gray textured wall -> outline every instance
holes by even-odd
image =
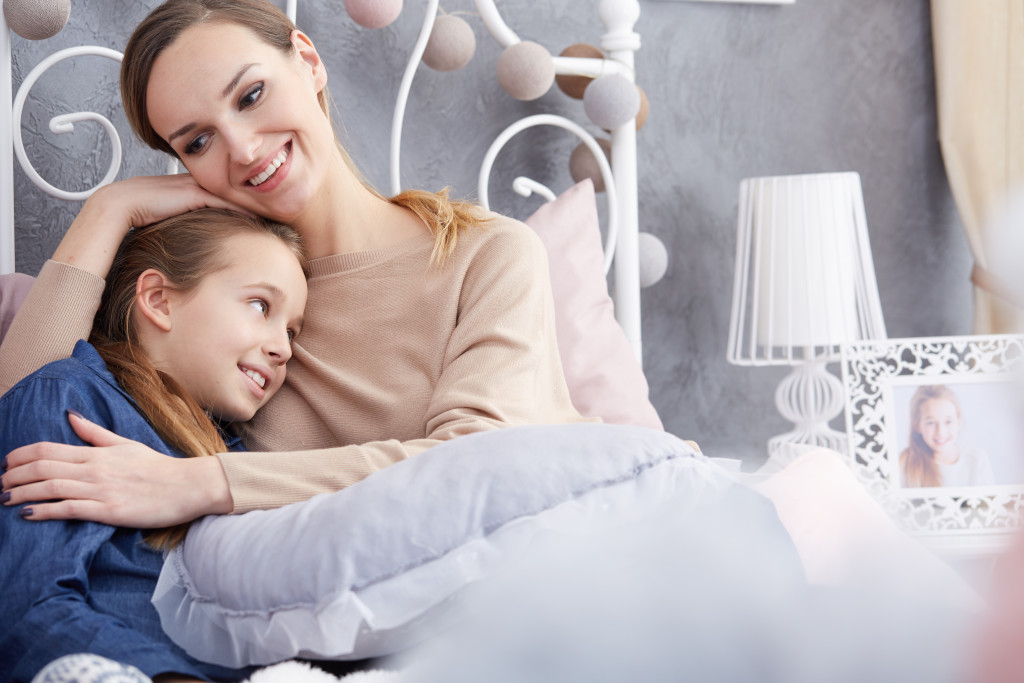
[[[733,268],[738,182],[748,176],[851,170],[861,173],[880,294],[890,337],[965,334],[970,326],[969,255],[943,169],[937,139],[928,0],[799,0],[788,6],[642,1],[637,76],[652,102],[649,121],[639,135],[641,224],[668,245],[671,262],[667,278],[644,292],[645,363],[654,402],[670,432],[698,440],[709,454],[760,461],[767,438],[789,427],[773,406],[773,391],[784,370],[731,367],[725,360]],[[467,17],[478,35],[477,55],[465,70],[443,74],[420,67],[406,118],[403,183],[433,189],[449,184],[459,196],[475,195],[478,164],[493,137],[516,117],[551,110],[585,122],[581,104],[555,89],[536,102],[520,103],[503,94],[494,76],[499,50],[477,17]],[[316,41],[329,67],[331,87],[343,120],[345,142],[372,182],[386,190],[390,112],[409,48],[419,28],[424,3],[410,0],[393,26],[375,31],[359,28],[345,14],[341,0],[305,0],[298,19]],[[124,174],[161,172],[160,157],[132,141],[122,116],[108,104],[117,98],[116,64],[91,56],[54,68],[34,87],[25,118],[26,145],[40,173],[59,187],[82,190],[100,178],[111,154],[96,126],[81,125],[73,137],[43,134],[48,111],[107,110],[126,143]],[[491,190],[493,207],[523,218],[539,205],[507,191],[512,177],[524,173],[559,190],[571,186],[566,161],[576,142],[569,134],[544,130],[521,135],[501,156]],[[74,2],[69,26],[55,38],[37,44],[14,38],[15,87],[44,56],[61,47],[90,43],[121,49],[127,35],[121,27],[134,25],[157,1]],[[540,11],[536,0],[498,2],[508,23],[523,38],[540,42],[557,55],[568,43],[600,41],[597,0],[561,0]],[[36,273],[78,208],[43,196],[16,168],[19,271]],[[445,2],[446,11],[473,10],[470,0]]]

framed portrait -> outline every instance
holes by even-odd
[[[844,345],[841,358],[850,458],[866,486],[910,531],[931,535],[987,537],[1004,536],[1021,525],[1024,498],[1024,335],[978,336],[894,339]]]

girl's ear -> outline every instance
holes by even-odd
[[[316,87],[316,92],[320,92],[327,84],[327,74],[326,69],[310,38],[302,32],[296,29],[291,32],[291,41],[297,53],[302,60],[310,69],[314,79],[314,83]]]
[[[136,285],[136,310],[147,320],[160,330],[167,332],[171,330],[172,326],[170,306],[170,299],[174,292],[171,286],[172,284],[165,274],[155,269],[148,269],[139,276]]]

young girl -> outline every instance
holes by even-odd
[[[0,349],[0,389],[50,360],[67,356],[95,309],[112,247],[130,227],[201,206],[233,206],[291,225],[301,234],[311,260],[309,324],[295,351],[285,387],[244,431],[248,454],[219,453],[216,458],[172,461],[175,466],[159,470],[146,448],[138,443],[115,450],[101,445],[106,432],[86,424],[78,433],[97,449],[36,444],[11,452],[2,482],[14,505],[32,502],[36,519],[75,517],[133,526],[182,522],[203,515],[275,507],[346,487],[379,469],[456,436],[510,425],[582,421],[570,401],[558,354],[546,253],[529,227],[433,192],[409,191],[387,200],[364,182],[336,140],[328,113],[327,72],[310,39],[266,0],[170,0],[152,11],[129,39],[122,66],[122,94],[128,119],[144,142],[180,157],[189,175],[131,179],[101,188],[87,201],[23,305]],[[102,471],[104,483],[86,485],[84,480]],[[121,474],[127,461],[134,463],[131,476]],[[70,478],[75,486],[54,486]]]
[[[282,385],[294,335],[301,328],[306,297],[305,258],[296,234],[284,226],[222,210],[204,209],[130,231],[116,255],[88,343],[79,340],[70,359],[53,362],[18,383],[0,399],[0,448],[3,452],[36,441],[83,445],[76,433],[87,420],[125,438],[111,436],[105,443],[117,450],[132,440],[147,445],[161,462],[239,449],[239,438],[222,431],[225,423],[249,420]],[[0,615],[0,681],[29,681],[44,665],[68,653],[92,653],[131,665],[157,680],[235,680],[247,674],[197,662],[165,637],[150,599],[164,559],[159,551],[181,540],[184,527],[150,531],[80,522],[29,523],[35,516],[36,506],[0,508]],[[54,481],[86,514],[91,503],[73,492],[99,482],[71,478]],[[42,470],[52,465],[45,461],[32,466]],[[132,477],[131,465],[121,474]]]
[[[909,445],[900,455],[899,462],[903,485],[907,487],[964,486],[988,485],[995,482],[988,456],[982,449],[960,446],[958,439],[962,424],[961,409],[955,393],[944,385],[920,386],[912,396],[910,408],[911,418],[911,433]]]

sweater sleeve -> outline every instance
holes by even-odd
[[[254,452],[219,455],[228,480],[236,513],[280,506],[344,488],[389,465],[419,453],[436,444],[461,435],[512,425],[584,421],[571,404],[558,354],[546,251],[532,231],[518,223],[521,228],[498,230],[481,245],[466,268],[459,297],[459,312],[456,326],[443,353],[442,369],[430,400],[424,437],[409,441],[390,440],[320,450],[279,453]]]
[[[45,263],[14,319],[0,347],[0,396],[21,379],[49,362],[70,356],[76,341],[87,338],[104,289],[104,280],[71,265],[50,260]]]

